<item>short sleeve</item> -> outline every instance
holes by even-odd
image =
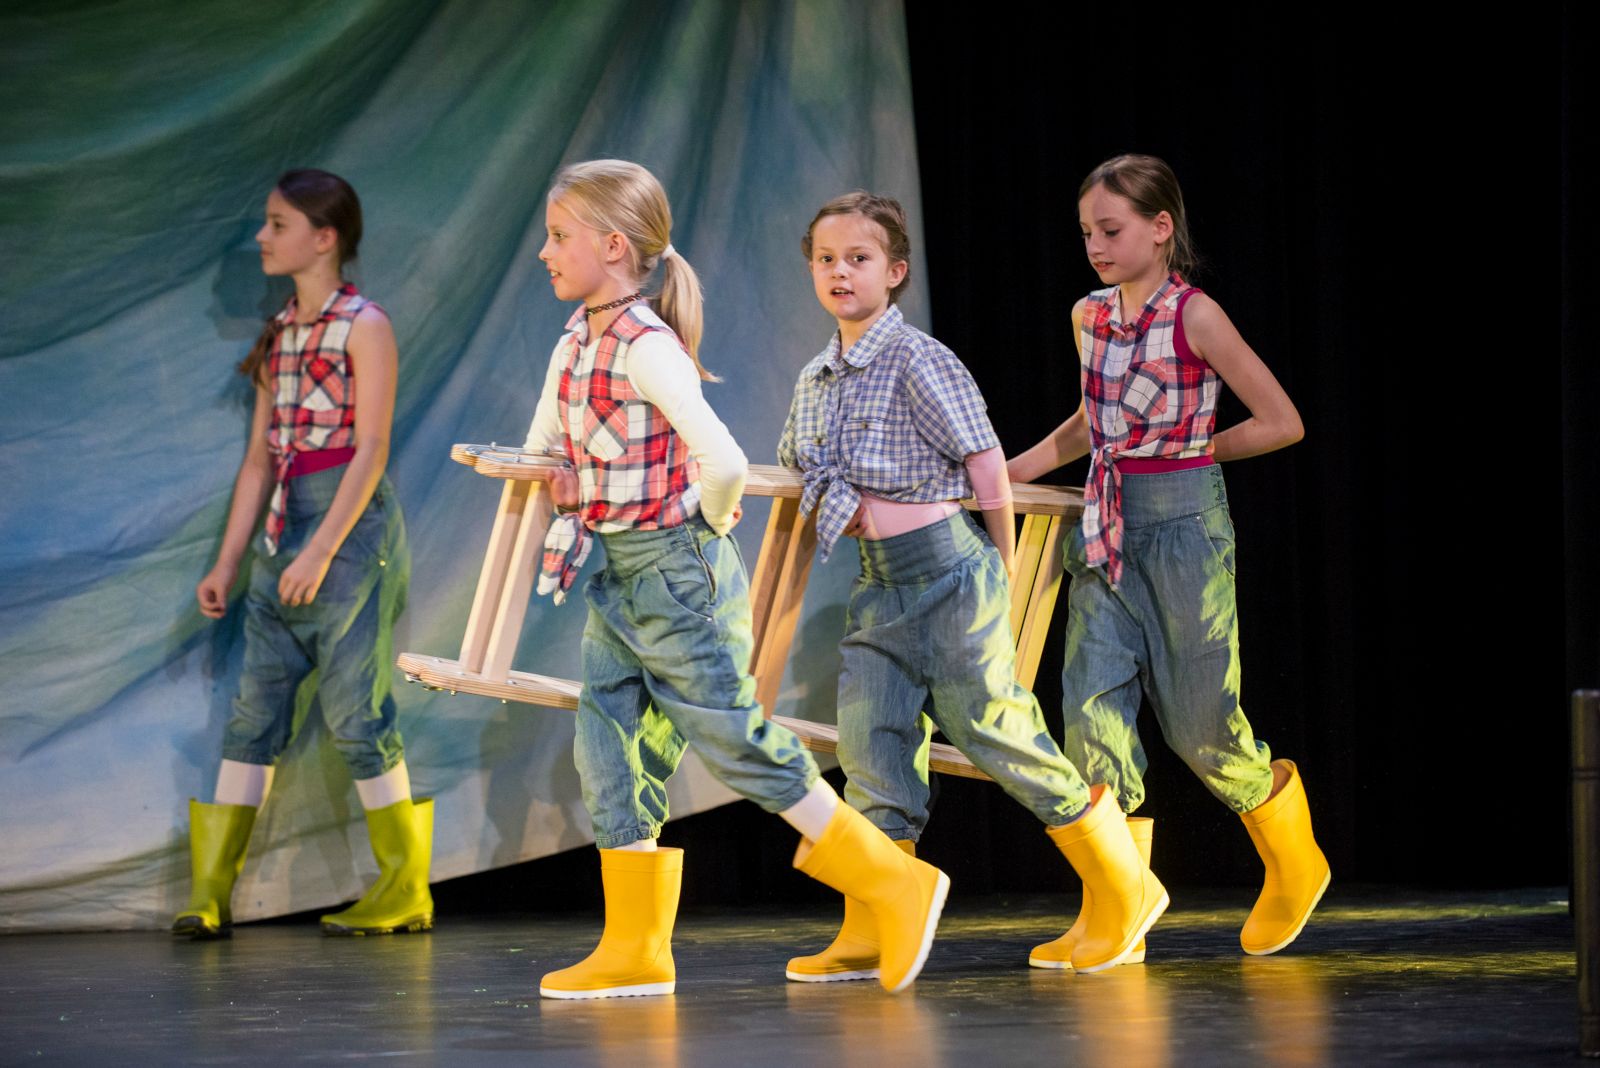
[[[908,368],[906,387],[916,429],[920,436],[949,460],[961,464],[966,456],[1000,446],[998,438],[987,415],[986,404],[972,376],[953,352],[936,342],[923,346]]]

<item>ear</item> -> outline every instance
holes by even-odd
[[[628,238],[620,232],[612,231],[603,235],[601,239],[601,250],[603,258],[608,264],[624,260],[628,257],[630,244]]]
[[[338,232],[333,226],[325,226],[317,229],[314,236],[314,246],[318,254],[323,254],[338,249]]]
[[[889,285],[892,290],[903,282],[909,270],[909,264],[901,259],[892,263],[887,273]]]
[[[1174,231],[1173,220],[1167,211],[1161,210],[1152,221],[1157,246],[1164,244],[1172,238]]]

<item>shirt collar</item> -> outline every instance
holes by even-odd
[[[895,303],[890,305],[848,351],[840,353],[841,339],[837,330],[832,338],[816,373],[819,378],[824,369],[831,368],[837,373],[844,369],[842,365],[848,365],[856,369],[863,369],[885,348],[889,341],[899,333],[904,324],[903,314]]]
[[[1120,335],[1131,335],[1136,338],[1144,335],[1175,288],[1184,285],[1183,281],[1177,273],[1173,271],[1147,300],[1137,316],[1130,325],[1116,320],[1121,300],[1110,301],[1110,313],[1107,320],[1108,327]]]
[[[346,282],[329,294],[315,322],[330,318],[335,314],[335,307],[342,299],[356,295],[357,291],[353,284]],[[292,293],[284,308],[276,317],[282,326],[292,324],[298,312],[298,296]]]
[[[586,348],[591,341],[586,305],[580,305],[567,320],[566,329],[572,336],[580,348]],[[645,298],[628,305],[621,315],[616,316],[608,327],[606,333],[616,333],[619,325],[630,316],[636,317],[641,308],[648,309],[650,304]]]

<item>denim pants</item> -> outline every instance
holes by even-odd
[[[677,527],[599,535],[607,556],[605,569],[588,580],[585,591],[589,611],[582,642],[583,687],[576,719],[575,758],[599,848],[615,848],[658,836],[668,816],[667,782],[689,743],[718,780],[771,813],[798,803],[820,776],[814,761],[791,731],[764,718],[748,668],[753,647],[748,581],[736,541],[714,534],[698,514]]]
[[[1273,783],[1268,746],[1255,739],[1240,704],[1240,660],[1236,612],[1234,536],[1221,469],[1214,465],[1186,470],[1122,476],[1122,500],[1124,572],[1120,589],[1111,589],[1103,569],[1086,567],[1081,527],[1074,529],[1065,547],[1065,567],[1071,575],[1063,675],[1064,750],[1076,760],[1090,782],[1110,784],[1125,812],[1135,811],[1144,799],[1143,775],[1148,765],[1136,724],[1143,694],[1148,696],[1167,743],[1218,798],[1236,812],[1251,811],[1268,797]]]
[[[268,556],[258,535],[244,606],[245,651],[240,690],[224,734],[224,758],[259,765],[272,765],[290,740],[298,686],[315,668],[319,673],[317,696],[329,733],[355,779],[374,778],[393,768],[404,757],[392,693],[393,625],[405,605],[411,559],[400,505],[387,478],[381,480],[370,501],[334,557],[312,603],[286,607],[277,591],[280,576],[315,532],[334,497],[346,468],[341,466],[291,479],[287,484],[286,525],[277,555]]]
[[[918,840],[928,820],[927,715],[952,745],[1049,826],[1061,825],[1078,816],[1088,803],[1088,787],[1051,738],[1036,698],[1013,679],[1015,650],[1010,630],[1008,583],[999,553],[964,510],[950,518],[891,538],[859,541],[862,572],[852,588],[843,640],[838,709],[840,763],[848,777],[845,799],[893,839]]]

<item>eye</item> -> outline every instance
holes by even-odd
[[[832,256],[827,254],[819,254],[817,257],[817,262],[824,264],[832,262]]]
[[[1116,237],[1120,233],[1120,229],[1109,229],[1104,232],[1106,238],[1111,239]]]
[[[870,258],[868,254],[864,253],[858,253],[852,258],[859,263],[867,262]]]

